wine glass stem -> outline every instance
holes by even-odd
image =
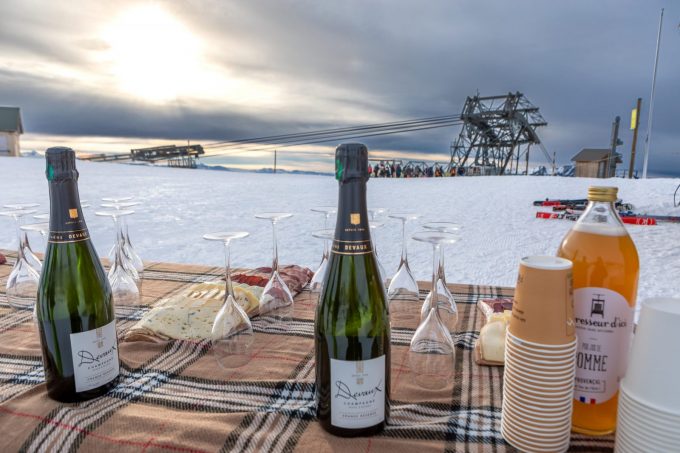
[[[273,240],[273,257],[272,270],[273,274],[274,272],[278,273],[279,269],[278,254],[277,242],[276,227],[276,222],[272,220]]]
[[[20,250],[23,248],[22,239],[22,232],[20,226],[20,218],[17,216],[13,216],[13,217],[15,221],[16,232],[18,241],[18,250]]]
[[[431,303],[434,308],[438,305],[437,282],[437,255],[440,247],[439,244],[433,244],[433,255],[432,280],[431,299]]]
[[[231,278],[230,259],[230,241],[224,241],[225,263],[225,279],[226,283],[225,302],[229,296],[235,297],[234,296],[232,282]]]
[[[443,282],[441,283],[446,284],[445,272],[444,251],[444,247],[439,247],[439,257],[440,257],[439,261],[438,278]]]
[[[403,218],[402,221],[402,249],[400,266],[404,264],[408,265],[407,256],[407,243],[405,231],[405,226],[406,222]]]

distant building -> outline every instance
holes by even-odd
[[[584,148],[576,155],[571,159],[575,164],[575,177],[605,178],[614,177],[616,174],[616,168],[617,164],[622,163],[622,157],[620,153],[615,153],[610,157],[611,149],[594,149]]]
[[[21,119],[20,110],[18,107],[0,107],[0,156],[4,155],[15,156],[20,156],[20,135],[23,134],[23,128]]]

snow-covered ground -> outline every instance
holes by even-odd
[[[235,230],[250,231],[250,237],[234,243],[232,253],[234,265],[251,267],[271,264],[271,227],[269,222],[253,218],[256,213],[264,211],[289,211],[296,215],[278,226],[280,261],[315,267],[321,257],[322,243],[310,233],[323,226],[323,215],[309,211],[311,207],[337,204],[337,184],[332,177],[302,175],[239,173],[205,170],[189,170],[102,163],[79,162],[81,197],[97,207],[101,197],[133,195],[143,203],[129,220],[132,242],[143,258],[148,260],[222,265],[221,245],[203,240],[202,235],[209,232]],[[673,208],[673,193],[680,179],[616,180],[608,181],[574,178],[508,176],[394,180],[373,178],[369,183],[369,206],[423,214],[422,221],[454,221],[463,225],[462,241],[447,250],[448,281],[513,286],[520,257],[532,254],[553,254],[573,222],[535,219],[533,200],[544,198],[584,198],[590,183],[617,185],[624,200],[633,204],[638,212],[680,216],[680,208]],[[641,257],[640,299],[656,295],[680,295],[680,224],[663,224],[653,227],[629,226]],[[42,213],[49,209],[47,186],[44,174],[44,160],[35,158],[0,158],[0,205],[21,202],[38,202]],[[384,217],[385,226],[375,234],[381,259],[389,274],[398,266],[401,243],[400,222]],[[113,226],[110,219],[94,216],[95,207],[84,210],[98,253],[105,255],[113,241]],[[431,270],[431,247],[409,240],[409,259],[416,278],[427,279]],[[16,248],[13,221],[0,216],[0,248]],[[418,231],[420,221],[407,226],[409,234]],[[42,239],[34,238],[34,248],[44,247]]]

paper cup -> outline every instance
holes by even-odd
[[[565,359],[560,359],[559,361],[541,360],[516,351],[506,346],[506,357],[510,356],[515,363],[520,363],[525,367],[533,369],[558,372],[575,367],[575,354]]]
[[[558,394],[541,395],[532,390],[524,388],[517,388],[514,383],[512,386],[506,386],[503,393],[503,397],[517,402],[522,405],[530,408],[536,406],[547,406],[542,410],[549,411],[561,406],[568,406],[567,402],[571,403],[573,391],[571,390]]]
[[[551,407],[550,403],[535,402],[520,395],[516,396],[511,391],[503,396],[508,406],[515,408],[523,412],[529,411],[532,414],[546,414],[558,418],[572,412],[570,405],[573,407],[572,401],[569,398],[555,403]]]
[[[631,350],[627,373],[621,384],[625,388],[627,393],[636,400],[648,405],[660,408],[664,411],[676,415],[680,415],[680,392],[678,388],[678,380],[680,376],[680,362],[677,358],[680,341],[680,299],[662,298],[656,298],[643,301],[637,326]]]
[[[568,351],[576,350],[578,345],[576,339],[568,343],[555,345],[551,345],[531,342],[513,335],[511,332],[507,332],[506,338],[511,341],[517,346],[531,352],[535,352],[544,353],[549,355],[554,354],[563,354]]]
[[[511,415],[505,417],[504,421],[507,426],[512,428],[512,430],[517,432],[532,439],[536,436],[540,436],[546,439],[552,439],[556,441],[564,440],[570,431],[571,425],[570,423],[553,424],[548,422],[546,422],[542,428],[535,428],[527,424],[526,421],[522,415]]]
[[[565,429],[569,430],[571,426],[571,418],[566,418],[561,421],[555,422],[548,422],[544,420],[540,421],[534,421],[527,418],[522,411],[517,409],[511,405],[503,406],[503,412],[508,419],[512,421],[520,421],[523,426],[526,426],[527,429],[536,430],[536,432],[558,432],[561,430]]]
[[[504,386],[523,393],[524,394],[530,394],[538,398],[544,397],[553,399],[565,395],[573,395],[573,378],[557,382],[548,382],[529,378],[525,376],[517,375],[507,371],[504,377]]]
[[[554,370],[546,369],[542,370],[535,367],[529,367],[525,364],[517,362],[510,357],[511,360],[506,360],[505,366],[506,372],[516,373],[532,380],[559,382],[572,378],[575,372],[575,368],[572,366],[568,368]]]
[[[507,401],[504,401],[501,408],[502,413],[510,417],[514,417],[518,420],[527,420],[539,424],[541,423],[546,424],[555,424],[557,425],[571,420],[571,412],[548,414],[538,414],[530,409],[523,409],[520,407],[513,405]]]
[[[516,448],[523,451],[552,451],[558,453],[565,452],[569,446],[569,438],[561,442],[556,442],[544,441],[540,438],[532,438],[532,440],[526,440],[525,436],[521,436],[510,427],[508,429],[502,422],[501,427],[501,433],[504,439],[510,444]]]
[[[511,318],[508,329],[514,336],[533,343],[552,345],[562,345],[573,342],[575,338],[575,331],[573,309],[572,264],[569,260],[551,256],[529,256],[521,259]]]
[[[576,349],[564,353],[559,355],[547,355],[540,352],[526,350],[516,346],[512,342],[508,341],[506,343],[506,351],[511,349],[511,352],[531,360],[541,363],[545,362],[548,363],[564,363],[575,360],[576,353]]]

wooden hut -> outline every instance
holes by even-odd
[[[605,178],[614,177],[616,174],[616,168],[617,164],[622,163],[622,159],[621,154],[615,153],[610,156],[611,149],[596,149],[584,148],[571,159],[575,164],[575,177]]]
[[[4,155],[15,156],[20,156],[20,135],[23,134],[23,128],[21,119],[20,110],[18,107],[0,107],[0,156]]]

